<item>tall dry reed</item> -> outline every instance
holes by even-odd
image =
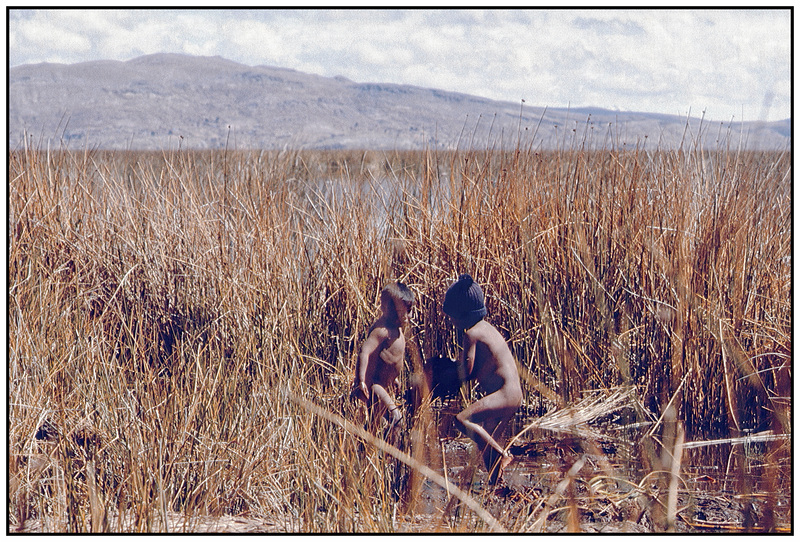
[[[549,402],[574,403],[582,390],[632,385],[655,420],[672,404],[689,439],[735,436],[766,429],[790,433],[791,265],[790,159],[787,153],[686,150],[588,151],[575,144],[555,152],[480,150],[441,152],[129,152],[17,150],[9,153],[8,269],[9,275],[9,528],[51,531],[191,531],[227,528],[222,524],[208,526],[203,518],[247,517],[257,529],[318,532],[424,530],[408,517],[418,507],[396,502],[398,471],[411,479],[418,473],[392,462],[388,455],[298,404],[292,396],[358,422],[359,411],[347,400],[355,353],[377,311],[379,291],[390,280],[403,280],[416,291],[418,302],[410,333],[420,357],[457,353],[457,339],[440,312],[443,292],[459,273],[469,272],[484,285],[491,321],[507,336],[525,381],[527,413],[543,414]],[[418,429],[419,415],[405,421],[414,438],[405,443],[412,456],[432,462],[439,443]],[[477,518],[448,528],[489,529]]]

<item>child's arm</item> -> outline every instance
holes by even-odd
[[[373,394],[377,396],[390,412],[392,416],[392,424],[396,423],[402,419],[402,414],[401,412],[388,392],[384,387],[377,383],[372,385],[371,389]]]
[[[356,370],[356,382],[360,390],[362,390],[366,397],[369,397],[368,378],[367,374],[369,366],[369,361],[373,354],[381,345],[384,339],[384,334],[380,333],[380,328],[375,328],[369,335],[362,346],[358,356]]]
[[[460,380],[464,382],[468,381],[473,372],[475,360],[476,342],[469,334],[465,333],[462,343],[462,353],[458,362],[459,365],[458,372]]]

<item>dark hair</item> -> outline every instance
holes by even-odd
[[[409,310],[413,306],[415,299],[414,293],[404,284],[400,282],[390,283],[384,287],[381,293],[381,298],[383,299],[387,296],[392,299],[403,302]]]
[[[400,282],[396,282],[386,285],[381,292],[381,300],[400,302],[404,304],[407,310],[410,310],[415,301],[415,297],[413,291],[404,284]],[[397,320],[397,315],[393,303],[388,305],[389,306],[393,319]]]

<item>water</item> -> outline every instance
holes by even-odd
[[[660,532],[666,529],[666,507],[672,478],[669,472],[671,461],[662,463],[663,448],[657,438],[607,429],[591,438],[585,432],[533,430],[509,447],[515,458],[499,484],[492,486],[473,443],[453,429],[452,419],[457,407],[447,405],[437,414],[443,465],[439,472],[463,489],[469,489],[493,514],[507,525],[512,520],[514,530],[541,530],[556,532],[567,529],[567,508],[571,503],[576,506],[579,528],[585,532]],[[784,531],[791,528],[791,451],[788,443],[782,441],[751,446],[723,444],[684,450],[677,482],[677,511],[674,528],[677,532],[741,532]],[[442,488],[427,482],[424,486],[421,512],[440,517],[447,508],[448,496]],[[549,500],[550,512],[543,511]],[[571,475],[570,470],[578,466],[578,470]],[[451,527],[457,519],[450,518]]]

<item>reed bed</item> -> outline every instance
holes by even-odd
[[[420,494],[422,464],[441,472],[441,453],[429,403],[406,416],[401,455],[336,420],[358,425],[364,415],[347,399],[356,351],[378,309],[379,291],[387,281],[402,280],[416,292],[418,302],[410,329],[409,375],[426,356],[457,353],[457,338],[439,311],[445,289],[462,272],[470,272],[484,286],[491,321],[505,334],[520,366],[526,400],[515,429],[524,440],[526,424],[555,409],[579,405],[585,389],[613,395],[623,386],[641,407],[634,419],[660,440],[640,447],[642,462],[655,473],[675,467],[661,463],[661,447],[680,459],[682,442],[740,438],[752,433],[791,435],[791,170],[788,152],[704,151],[693,145],[677,150],[586,151],[578,145],[560,150],[456,150],[449,152],[301,152],[211,151],[117,152],[20,149],[9,152],[8,260],[9,530],[55,532],[125,532],[239,530],[291,532],[404,531],[544,530],[551,509],[577,510],[574,479],[583,459],[536,506],[493,508],[482,494],[453,521],[426,521]],[[769,442],[770,467],[778,480],[791,466],[784,439]],[[675,527],[675,500],[664,504],[657,529]],[[676,472],[662,478],[664,494],[676,492]]]

